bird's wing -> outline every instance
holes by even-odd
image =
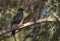
[[[17,12],[17,13],[13,18],[13,20],[18,22],[19,20],[20,22],[23,17],[22,12]]]

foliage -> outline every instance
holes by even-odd
[[[19,8],[21,7],[21,8],[24,8],[25,10],[24,12],[25,14],[24,14],[24,18],[27,17],[27,15],[29,15],[32,12],[34,13],[34,17],[30,21],[35,21],[41,18],[52,17],[52,18],[55,18],[56,17],[56,18],[59,18],[60,17],[60,12],[59,11],[60,11],[60,3],[59,0],[57,1],[57,0],[54,0],[52,1],[52,0],[45,0],[43,1],[43,0],[0,0],[0,31],[8,28],[10,28],[10,25],[11,25],[12,19],[14,16],[16,14],[17,10]],[[17,38],[16,38],[17,41],[26,41],[27,40],[27,41],[60,41],[60,23],[59,22],[44,22],[33,26],[30,26],[30,28],[26,28],[26,29],[24,29],[18,33],[16,35]],[[46,13],[44,16],[41,12],[42,12],[42,9],[45,7],[46,9],[47,5],[49,5],[50,11]],[[3,38],[3,40],[10,41],[12,36],[11,37],[9,37],[9,39],[8,38]],[[12,41],[14,41],[13,39]],[[13,37],[13,38],[15,38]],[[31,14],[32,15],[32,14]],[[10,40],[9,39],[10,39]]]

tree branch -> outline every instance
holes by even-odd
[[[20,25],[22,26],[17,26],[13,29],[14,28],[8,28],[7,31],[5,29],[1,34],[0,32],[0,36],[3,36],[8,33],[12,32],[12,30],[16,30],[23,29],[30,26],[41,23],[42,22],[47,22],[45,21],[50,22],[56,22],[56,19],[55,18],[51,18],[47,17],[49,18],[40,19],[36,21],[32,22],[28,22],[24,24]],[[59,23],[60,22],[60,18],[58,18]]]

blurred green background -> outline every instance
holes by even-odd
[[[33,16],[32,20],[29,21],[35,21],[41,18],[42,14],[41,16],[41,11],[45,5],[45,4],[51,6],[48,8],[53,8],[49,11],[55,11],[53,10],[57,11],[55,12],[50,13],[52,12],[47,12],[50,14],[45,15],[44,18],[51,16],[53,18],[54,17],[55,19],[55,17],[59,18],[60,16],[60,0],[0,0],[0,32],[4,31],[2,30],[7,30],[8,27],[9,29],[12,21],[12,19],[17,12],[17,11],[20,7],[25,9],[24,14],[24,18],[28,16],[32,10],[34,13],[34,18]],[[3,39],[0,39],[0,41],[60,41],[60,23],[56,22],[47,22],[48,23],[46,23],[46,22],[42,23],[36,25],[28,27],[30,28],[23,29],[19,32],[15,34],[17,35],[15,37],[13,36],[8,37],[8,38],[3,35]],[[56,4],[57,7],[55,7]],[[30,9],[34,8],[33,9],[33,10]],[[31,15],[32,15],[32,14],[31,13]]]

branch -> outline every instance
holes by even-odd
[[[28,22],[24,24],[21,25],[23,26],[18,26],[14,29],[12,28],[8,28],[7,31],[5,29],[1,34],[0,32],[0,36],[4,36],[6,34],[10,32],[12,32],[12,30],[17,30],[29,27],[30,26],[41,23],[42,22],[47,22],[45,21],[49,22],[53,22],[51,21],[56,22],[56,19],[55,18],[51,18],[47,17],[49,18],[40,19],[36,21],[32,22]],[[60,18],[57,19],[60,21]]]

